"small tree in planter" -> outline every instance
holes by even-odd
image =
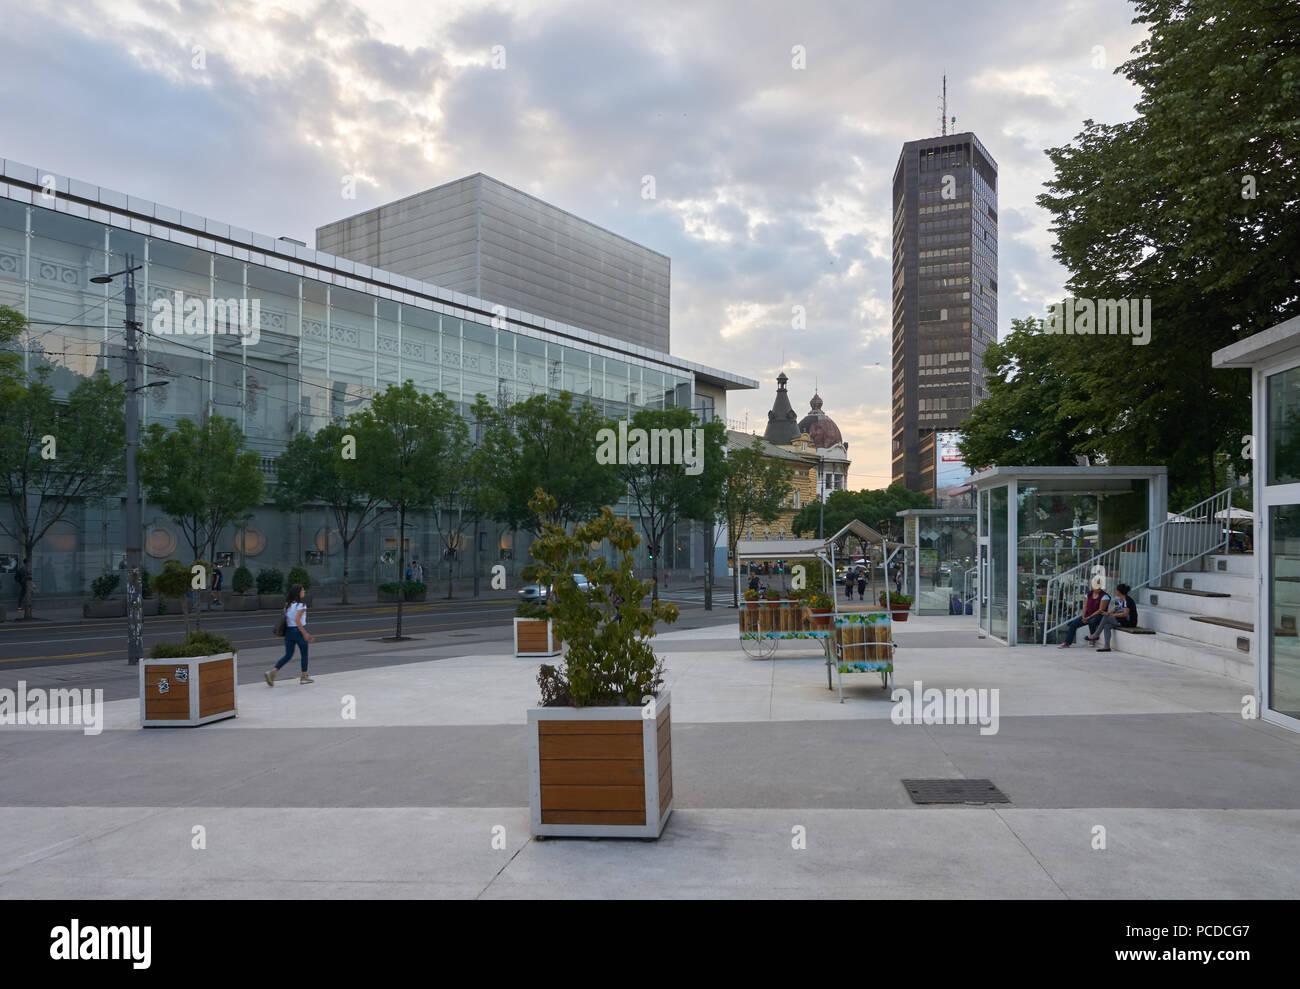
[[[191,630],[190,615],[187,596],[191,587],[192,571],[178,560],[170,559],[164,562],[162,571],[153,581],[160,595],[159,614],[166,614],[166,599],[179,599],[182,613],[184,617],[187,637]]]
[[[661,691],[663,669],[649,643],[658,621],[670,623],[678,618],[677,606],[656,601],[642,605],[651,583],[634,577],[634,549],[641,541],[628,520],[616,518],[607,506],[596,519],[576,525],[572,534],[556,523],[546,522],[530,553],[537,562],[525,568],[523,577],[557,589],[546,607],[567,650],[563,669],[543,664],[538,674],[542,706],[528,711],[529,729],[532,827],[535,834],[547,836],[659,836],[672,806],[669,695]],[[555,500],[538,489],[528,508],[543,518],[555,509]],[[616,552],[619,564],[610,567],[603,555],[591,556],[593,546],[607,541]],[[579,591],[573,573],[586,574],[591,590]],[[610,782],[611,778],[636,779],[640,785]]]
[[[121,581],[120,574],[107,572],[92,581],[91,588],[94,600],[85,602],[83,606],[83,616],[88,618],[97,617],[122,617],[125,613],[125,600],[111,600]]]
[[[237,715],[236,694],[237,672],[237,654],[230,641],[222,636],[199,630],[187,633],[182,642],[159,642],[152,647],[149,657],[140,663],[141,726],[146,727],[193,726]],[[163,574],[168,572],[167,565],[179,561],[166,561]],[[183,575],[187,573],[182,567],[179,572]]]
[[[258,570],[256,582],[260,605],[264,609],[271,609],[276,608],[283,604],[283,597],[285,589],[284,577],[281,571],[274,568]]]

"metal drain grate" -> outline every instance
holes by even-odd
[[[1010,803],[1009,798],[1004,794],[988,779],[903,779],[902,782],[913,802],[917,804],[967,804]]]

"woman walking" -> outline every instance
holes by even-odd
[[[315,682],[308,675],[308,644],[313,638],[305,629],[307,607],[303,601],[306,595],[306,590],[301,584],[294,584],[289,589],[284,604],[283,622],[285,645],[285,655],[264,676],[268,686],[273,686],[278,672],[292,657],[295,646],[299,649],[301,665],[300,683],[305,684]]]

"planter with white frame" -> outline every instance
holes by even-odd
[[[530,805],[532,834],[543,837],[614,837],[659,838],[672,811],[670,696],[666,690],[643,706],[543,707],[528,710]]]
[[[561,645],[555,634],[553,619],[522,618],[514,617],[514,630],[515,654],[516,658],[546,658],[560,655]]]
[[[237,717],[237,652],[229,652],[208,656],[173,658],[142,658],[139,664],[141,727],[191,727],[231,717]]]

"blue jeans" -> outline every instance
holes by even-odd
[[[1069,622],[1065,640],[1065,644],[1069,645],[1073,645],[1078,630],[1086,622],[1082,616],[1079,616]],[[1087,620],[1090,634],[1094,634],[1102,616],[1099,614],[1095,614]]]
[[[301,672],[305,674],[308,668],[308,644],[302,632],[295,626],[289,626],[285,636],[285,655],[274,665],[277,671],[283,667],[292,657],[295,646],[300,650]]]

